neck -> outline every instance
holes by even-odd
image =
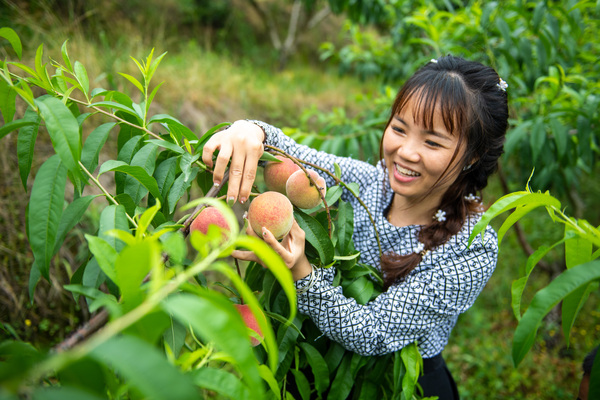
[[[434,199],[430,197],[421,201],[411,201],[399,195],[395,194],[387,216],[388,221],[394,226],[427,225],[432,222],[433,217],[437,211],[440,199]]]

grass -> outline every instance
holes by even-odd
[[[168,51],[154,79],[154,84],[165,81],[152,109],[153,113],[169,113],[200,133],[217,123],[244,118],[262,119],[281,126],[295,126],[303,110],[315,106],[324,113],[335,107],[345,107],[351,115],[361,106],[357,98],[375,93],[378,88],[376,84],[338,75],[327,67],[293,62],[285,71],[278,71],[263,60],[259,62],[206,47],[193,40],[175,43],[164,38],[164,32],[146,38],[132,26],[126,26],[122,35],[99,34],[92,39],[81,30],[57,26],[45,29],[36,26],[31,19],[23,19],[20,23],[32,25],[25,44],[24,64],[31,64],[37,45],[45,42],[44,53],[60,59],[60,45],[68,38],[70,56],[86,65],[92,85],[128,91],[134,88],[115,71],[136,75],[136,68],[130,57],[145,58],[153,46],[150,42],[157,37],[155,55]],[[534,347],[519,367],[514,367],[510,356],[512,335],[516,325],[510,303],[510,287],[526,260],[511,233],[501,248],[497,270],[472,308],[460,318],[445,352],[446,359],[457,380],[463,399],[574,399],[579,384],[581,361],[600,335],[600,316],[596,297],[586,304],[572,332],[571,345],[568,349],[558,327],[553,322],[543,326]],[[0,278],[8,286],[12,295],[1,294],[0,300],[10,313],[0,315],[3,322],[8,322],[23,339],[46,344],[58,342],[87,315],[67,296],[61,286],[78,264],[76,245],[62,250],[61,257],[64,261],[53,266],[56,281],[40,283],[35,303],[30,305],[26,290],[31,255],[26,242],[23,205],[28,197],[14,171],[16,138],[0,140],[0,165],[5,172],[0,207],[1,260],[6,268]],[[523,225],[537,245],[561,233],[540,213]],[[547,283],[547,274],[533,273],[526,295],[525,306],[536,290]],[[501,196],[498,184],[493,184],[488,191],[488,200]],[[46,156],[49,150],[43,143],[35,148],[38,159]],[[586,193],[597,194],[598,184],[586,186]],[[74,242],[86,228],[80,227],[72,234]],[[263,50],[268,59],[269,49]],[[58,24],[54,19],[47,24]]]

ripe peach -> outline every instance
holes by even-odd
[[[199,231],[204,234],[207,234],[210,225],[215,225],[221,228],[223,232],[223,236],[231,230],[224,216],[216,207],[209,206],[202,209],[201,211],[193,221],[190,226],[190,231]]]
[[[273,191],[269,191],[261,194],[251,201],[248,211],[248,220],[252,228],[256,234],[262,237],[262,227],[266,227],[278,240],[284,237],[290,231],[294,221],[292,204],[286,196],[280,193]]]
[[[322,201],[318,191],[320,191],[324,196],[326,192],[326,184],[324,179],[316,172],[312,170],[308,170],[309,174],[316,183],[318,187],[315,187],[313,183],[308,178],[305,172],[300,170],[290,176],[286,184],[286,193],[291,202],[299,208],[308,209],[315,207]]]
[[[246,326],[251,329],[255,332],[262,338],[264,337],[258,323],[256,318],[249,308],[246,304],[233,304],[242,317]],[[253,336],[250,336],[250,339],[252,346],[256,346],[261,342]]]
[[[264,168],[264,180],[268,191],[275,191],[284,194],[286,193],[286,184],[288,177],[300,168],[293,161],[286,157],[280,156],[275,156],[282,162],[268,161]]]

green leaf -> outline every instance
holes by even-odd
[[[160,247],[156,241],[152,240],[146,240],[144,241],[135,243],[124,248],[119,254],[115,262],[116,281],[122,296],[123,303],[127,305],[130,309],[138,305],[143,299],[143,293],[141,287],[142,281],[151,270],[161,263],[161,256]]]
[[[107,232],[117,229],[122,231],[129,232],[129,224],[124,206],[120,205],[111,205],[104,208],[101,212],[98,233],[98,237],[102,238],[114,248],[118,253],[124,246],[124,244],[112,235],[107,234]]]
[[[99,237],[88,235],[86,233],[85,237],[88,243],[89,248],[92,254],[94,254],[96,261],[101,269],[106,275],[110,279],[114,282],[118,282],[116,273],[115,264],[118,254],[116,250],[105,240]]]
[[[20,129],[24,127],[31,126],[35,124],[34,122],[25,120],[24,119],[20,119],[18,120],[12,121],[5,124],[0,127],[0,139],[7,135],[13,131]]]
[[[354,215],[352,206],[346,202],[341,201],[338,207],[338,211],[336,225],[336,232],[338,240],[336,246],[338,247],[340,254],[345,255],[352,249],[352,238],[354,223]]]
[[[163,334],[163,339],[165,344],[170,350],[175,358],[178,358],[182,349],[184,345],[187,334],[187,330],[185,326],[181,323],[171,318],[171,323],[167,330]]]
[[[553,207],[560,210],[561,205],[559,200],[552,196],[546,193],[533,193],[526,191],[519,191],[504,196],[497,200],[484,214],[480,220],[475,226],[469,240],[468,244],[470,245],[476,236],[481,233],[483,236],[483,232],[489,224],[491,220],[500,214],[513,208],[516,208],[525,204],[536,204],[539,208],[540,206]]]
[[[138,123],[142,122],[137,113],[132,108],[116,102],[112,101],[102,101],[93,103],[89,106],[94,107],[105,107],[121,111],[125,113],[135,117]]]
[[[545,315],[564,298],[568,295],[596,280],[600,279],[600,260],[590,262],[579,265],[567,270],[550,282],[548,286],[536,293],[529,306],[520,321],[514,333],[512,353],[513,360],[516,366],[520,363],[526,354],[533,345],[537,331]]]
[[[148,174],[144,168],[137,166],[131,166],[124,162],[113,160],[107,160],[100,168],[98,175],[99,176],[109,171],[122,172],[132,177],[138,181],[156,198],[162,201],[162,197],[155,179]]]
[[[330,382],[329,377],[329,370],[326,362],[321,353],[308,343],[306,342],[299,342],[298,345],[303,351],[312,370],[315,388],[319,394],[323,394],[328,387]]]
[[[100,125],[93,130],[86,139],[82,150],[81,161],[85,168],[91,173],[93,173],[98,164],[99,155],[104,145],[108,138],[110,132],[117,123],[112,122]]]
[[[155,170],[153,175],[156,180],[159,190],[163,198],[167,198],[166,197],[175,179],[177,164],[177,157],[170,157],[159,164]]]
[[[167,203],[168,201],[169,213],[172,214],[176,207],[178,202],[183,196],[191,185],[199,169],[197,168],[192,168],[191,173],[187,180],[185,174],[180,174],[175,180],[168,194]]]
[[[532,132],[530,138],[530,144],[532,152],[532,160],[534,164],[537,162],[540,153],[545,143],[546,139],[546,135],[544,123],[542,117],[539,117],[535,123],[532,128]]]
[[[550,246],[542,245],[532,254],[528,257],[525,270],[525,276],[518,279],[513,282],[511,290],[512,296],[512,304],[513,312],[517,320],[521,320],[521,301],[524,289],[525,286],[532,271],[539,261],[552,249],[565,241],[567,237],[565,237]]]
[[[83,64],[76,60],[73,67],[74,73],[77,79],[86,98],[88,97],[89,89],[89,80],[87,72]]]
[[[189,141],[193,141],[198,140],[197,136],[186,126],[182,124],[179,120],[169,115],[165,114],[159,114],[155,115],[148,121],[148,126],[152,123],[165,123],[169,128],[171,132],[178,141],[180,145],[183,137],[187,138]]]
[[[15,105],[17,93],[16,91],[12,90],[11,86],[4,79],[0,79],[0,112],[5,124],[10,122],[13,120],[15,112]]]
[[[59,157],[55,155],[49,158],[40,168],[36,176],[29,201],[28,226],[27,230],[31,247],[40,271],[45,278],[49,279],[48,271],[51,259],[54,254],[55,243],[63,209],[67,171]]]
[[[157,147],[149,144],[144,146],[135,153],[130,163],[130,166],[135,167],[142,167],[146,174],[144,178],[147,184],[151,186],[156,191],[151,194],[162,201],[162,198],[158,189],[158,185],[152,176],[155,166],[157,151]],[[130,175],[125,178],[124,185],[124,193],[129,194],[135,203],[139,204],[142,199],[147,195],[148,189],[145,184],[136,177],[131,175]]]
[[[163,308],[181,322],[190,325],[197,334],[205,340],[214,342],[216,346],[232,358],[242,375],[242,379],[248,386],[253,388],[253,397],[261,399],[264,394],[263,384],[258,369],[258,365],[251,347],[246,327],[237,311],[226,297],[218,292],[210,291],[201,291],[196,295],[184,294],[172,296],[163,302]]]
[[[20,60],[22,56],[22,45],[19,37],[17,33],[11,28],[7,27],[2,27],[4,28],[0,28],[0,36],[8,40],[16,54]]]
[[[352,357],[354,353],[346,352],[337,370],[336,375],[331,385],[329,393],[328,400],[342,400],[347,398],[351,391],[354,381],[352,375],[351,365]]]
[[[192,373],[192,378],[197,386],[217,393],[228,398],[244,400],[250,398],[250,391],[237,376],[223,369],[219,369],[211,367],[204,367],[198,369]]]
[[[68,40],[65,40],[62,45],[61,48],[61,52],[63,60],[65,64],[65,68],[69,71],[72,71],[72,64],[69,57],[68,53],[67,44]]]
[[[21,128],[18,135],[17,146],[17,151],[19,170],[22,183],[25,190],[27,190],[27,182],[33,161],[34,149],[41,120],[39,114],[30,107],[28,107],[25,113],[23,120],[33,122],[33,125]]]
[[[306,239],[315,249],[319,255],[322,264],[325,265],[329,264],[333,260],[334,254],[334,248],[330,238],[329,237],[327,232],[319,222],[311,216],[299,210],[294,211],[295,218],[298,224],[304,231],[306,235]]]
[[[507,231],[517,222],[524,216],[534,209],[540,206],[537,204],[534,203],[530,204],[525,204],[518,207],[507,217],[498,231],[498,246],[500,246],[503,238]]]
[[[55,150],[68,170],[77,177],[82,177],[80,168],[78,164],[81,157],[81,144],[79,126],[76,119],[68,108],[59,100],[53,97],[46,96],[35,99],[35,102],[39,109],[48,131]]]
[[[80,221],[93,199],[100,195],[90,195],[75,199],[74,201],[69,204],[63,212],[61,218],[57,233],[53,254],[57,254],[65,239],[70,230]]]
[[[402,380],[402,393],[405,399],[412,399],[415,392],[415,387],[418,381],[422,368],[422,359],[418,349],[417,344],[413,342],[400,350],[401,358],[405,368],[405,373]]]
[[[143,94],[145,93],[145,91],[143,85],[134,77],[130,75],[123,73],[119,72],[119,76],[120,75],[124,77],[130,82]]]
[[[147,398],[169,400],[179,399],[184,400],[198,398],[198,393],[189,376],[183,374],[165,359],[163,355],[153,346],[135,337],[125,335],[112,338],[92,350],[90,355],[97,360],[115,369],[127,382],[138,390]]]
[[[306,377],[300,370],[292,369],[291,371],[294,376],[295,380],[296,388],[300,394],[302,400],[310,400],[310,385]]]
[[[147,140],[146,143],[148,143],[158,147],[162,147],[170,150],[178,154],[184,154],[185,150],[179,146],[173,143],[169,142],[165,140],[159,140],[155,139],[153,140]]]

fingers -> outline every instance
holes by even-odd
[[[209,168],[213,167],[213,182],[217,185],[222,182],[227,166],[231,162],[229,169],[229,180],[227,196],[227,201],[231,203],[239,199],[243,204],[248,200],[256,175],[258,163],[263,151],[263,145],[264,133],[260,127],[246,121],[237,121],[228,128],[216,134],[208,140],[203,149],[202,160]],[[214,151],[220,150],[216,160],[213,164]]]
[[[244,166],[243,178],[239,187],[239,199],[242,204],[248,200],[256,175],[259,160],[263,152],[263,147],[262,143],[259,144],[255,143],[249,145],[249,147]]]
[[[243,140],[235,147],[229,171],[229,181],[227,197],[227,201],[235,201],[239,199],[241,203],[245,203],[249,197],[256,174],[259,159],[262,154],[263,148],[262,144],[255,141],[247,140]]]

